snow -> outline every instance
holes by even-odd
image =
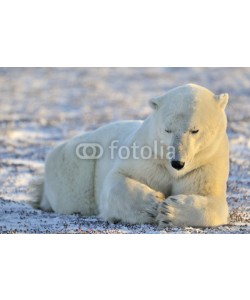
[[[250,90],[250,68],[64,68],[0,68],[0,75],[0,221],[0,233],[7,233],[187,233],[250,233],[250,108],[249,94]],[[159,231],[156,226],[144,225],[133,226],[117,224],[109,224],[95,217],[85,218],[79,215],[61,215],[54,213],[48,213],[33,209],[28,204],[28,195],[27,191],[30,180],[42,172],[45,157],[49,150],[59,142],[82,132],[94,129],[109,122],[124,119],[143,119],[152,111],[148,105],[148,99],[163,94],[169,89],[188,82],[204,85],[217,93],[226,92],[230,93],[230,102],[227,109],[228,119],[228,131],[230,142],[230,176],[228,182],[228,201],[230,209],[230,221],[228,225],[215,228],[169,228]]]

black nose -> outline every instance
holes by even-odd
[[[171,163],[172,167],[178,170],[180,170],[184,167],[185,163],[186,162],[176,161],[171,161]]]

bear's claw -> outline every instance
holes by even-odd
[[[172,202],[177,202],[178,200],[176,198],[170,197],[170,200],[174,201]]]
[[[155,218],[155,215],[153,213],[147,212],[147,213],[151,218]]]

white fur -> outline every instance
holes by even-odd
[[[170,224],[181,226],[216,226],[227,223],[228,213],[228,208],[226,200],[226,183],[229,169],[228,144],[226,132],[226,116],[224,110],[228,100],[228,94],[217,96],[205,88],[190,84],[169,91],[166,95],[151,100],[151,105],[155,110],[144,122],[138,121],[117,122],[72,139],[55,148],[49,155],[46,161],[44,188],[40,205],[42,209],[68,214],[79,212],[84,215],[98,215],[104,219],[112,222],[119,221],[132,224],[153,223],[157,222],[161,228]],[[185,162],[185,167],[177,172],[171,165],[169,159],[155,158],[148,160],[130,158],[123,160],[118,157],[116,151],[116,158],[111,160],[109,147],[112,140],[119,140],[119,146],[131,145],[135,142],[140,146],[148,145],[153,148],[154,141],[162,141],[165,148],[169,146],[174,146],[176,150],[176,159]],[[100,143],[105,149],[104,156],[97,160],[80,160],[74,152],[78,144],[84,142]],[[198,134],[192,134],[189,130],[199,129]]]

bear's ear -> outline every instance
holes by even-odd
[[[227,105],[229,99],[229,95],[227,93],[223,93],[223,94],[218,95],[217,94],[216,99],[219,105],[222,109],[225,109]]]
[[[149,100],[150,107],[151,106],[154,110],[158,110],[158,109],[160,105],[160,103],[161,97],[155,97]]]

